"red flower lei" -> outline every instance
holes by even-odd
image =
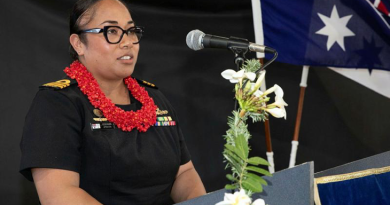
[[[149,96],[146,90],[138,84],[136,80],[130,77],[125,78],[124,81],[133,96],[142,104],[142,108],[136,112],[132,111],[125,111],[118,107],[109,99],[105,95],[101,90],[96,80],[83,64],[76,60],[68,67],[64,71],[69,77],[76,80],[80,89],[88,98],[91,104],[102,111],[107,120],[114,123],[119,128],[124,131],[131,131],[134,127],[141,132],[146,132],[150,126],[154,125],[156,121],[156,111],[157,107],[154,103],[153,99]]]

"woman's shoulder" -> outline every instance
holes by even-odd
[[[73,87],[73,86],[77,85],[77,81],[72,79],[66,78],[52,82],[49,82],[44,84],[40,86],[39,87],[40,90],[62,90],[69,87]]]
[[[71,101],[74,103],[79,104],[79,99],[82,94],[79,88],[78,89],[78,85],[77,81],[69,78],[65,78],[51,82],[46,83],[40,86],[39,85],[39,90],[36,95],[35,97],[35,101],[61,101],[65,103]]]

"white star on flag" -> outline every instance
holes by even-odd
[[[336,5],[334,5],[330,18],[319,13],[318,14],[320,18],[326,26],[321,29],[315,33],[318,34],[328,36],[327,47],[328,52],[332,46],[333,46],[336,41],[345,52],[344,40],[344,37],[352,36],[356,35],[346,26],[349,20],[351,19],[352,15],[345,16],[341,18],[340,18],[337,10]]]

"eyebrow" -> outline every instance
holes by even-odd
[[[105,21],[99,25],[101,25],[107,23],[114,24],[118,24],[118,22],[116,21],[110,20],[106,20],[108,21]],[[134,24],[134,21],[128,21],[127,24]]]

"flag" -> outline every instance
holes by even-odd
[[[279,54],[277,61],[296,65],[325,66],[348,68],[367,68],[371,71],[373,69],[378,69],[390,71],[390,18],[388,10],[390,0],[276,0],[261,0],[264,40],[264,44],[277,50]],[[272,57],[266,55],[266,59]]]
[[[386,3],[387,3],[389,2],[384,2],[380,0],[370,0],[370,1],[378,11],[382,13],[384,15],[390,17],[390,14],[387,8]]]
[[[373,70],[371,74],[366,70],[359,69],[359,70],[343,68],[334,68],[330,67],[330,69],[356,82],[372,90],[381,95],[390,99],[390,72],[382,70]]]

